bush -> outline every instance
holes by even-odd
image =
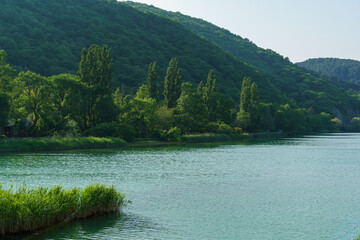
[[[234,127],[233,132],[234,130],[235,135],[236,134],[242,135],[243,134],[243,130],[239,127]]]
[[[155,129],[153,132],[153,137],[155,137],[163,141],[170,141],[168,142],[176,141],[180,141],[181,131],[178,127],[174,127],[168,130]]]
[[[166,134],[167,134],[167,141],[179,141],[180,139],[181,134],[181,130],[177,127],[172,127],[174,128],[169,129]]]
[[[220,122],[210,122],[207,126],[207,131],[212,133],[225,134],[233,134],[234,132],[232,128],[228,124]],[[239,129],[241,129],[240,127]]]
[[[133,127],[129,125],[125,124],[121,124],[114,122],[107,122],[109,123],[105,123],[99,124],[87,131],[85,133],[86,136],[103,137],[119,137],[124,139],[127,141],[132,141],[134,137],[135,133],[135,131]]]
[[[7,136],[3,135],[0,135],[0,141],[4,141],[7,140]]]
[[[233,132],[233,131],[232,127],[231,127],[225,123],[219,123],[218,128],[218,132],[216,133],[225,134],[232,134]]]

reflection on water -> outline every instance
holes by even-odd
[[[21,184],[25,179],[27,186],[51,186],[60,184],[66,188],[77,186],[82,187],[92,183],[100,183],[114,185],[133,202],[124,208],[122,214],[114,214],[58,226],[25,237],[25,239],[219,239],[293,239],[297,240],[340,239],[351,239],[359,233],[360,213],[360,190],[358,186],[360,179],[360,134],[332,134],[326,135],[284,139],[252,139],[240,142],[214,143],[164,146],[152,148],[80,150],[55,153],[8,154],[0,156],[0,182],[4,182],[4,188],[8,188],[11,183]],[[24,237],[18,235],[7,239],[20,239]]]

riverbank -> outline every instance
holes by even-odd
[[[249,139],[262,138],[275,138],[286,137],[286,135],[282,133],[277,132],[275,133],[266,132],[264,133],[260,133],[244,134],[238,135],[240,134],[234,134],[230,135],[224,134],[210,134],[212,133],[204,134],[199,134],[185,135],[181,136],[181,142],[190,143],[200,143],[213,142],[240,141]]]
[[[56,186],[51,188],[38,187],[33,189],[29,189],[24,186],[20,186],[15,192],[12,187],[8,190],[3,190],[0,184],[0,236],[24,232],[31,232],[61,223],[68,222],[77,219],[84,219],[93,216],[107,213],[118,212],[124,203],[124,195],[119,192],[112,186],[108,187],[96,184],[88,186],[83,189],[77,188],[66,190],[60,186]]]
[[[87,137],[48,137],[44,138],[28,138],[14,139],[0,140],[0,152],[21,152],[44,151],[58,151],[63,150],[84,149],[107,148],[112,148],[124,146],[128,143],[126,141],[120,138],[109,138]]]
[[[48,151],[58,151],[65,150],[86,149],[110,148],[129,147],[149,147],[162,146],[171,144],[194,143],[219,142],[234,141],[239,141],[258,138],[276,138],[285,137],[286,135],[279,133],[256,133],[254,134],[231,135],[221,134],[199,134],[185,135],[181,136],[179,141],[175,142],[169,142],[152,139],[139,139],[133,142],[127,142],[120,138],[109,138],[87,137],[63,137],[65,138],[57,137],[35,138],[14,139],[0,140],[0,153],[21,152]]]

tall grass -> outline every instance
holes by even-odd
[[[97,184],[88,186],[83,189],[75,188],[67,190],[62,188],[61,186],[57,186],[50,188],[39,187],[31,189],[25,187],[25,185],[21,186],[15,191],[12,185],[9,190],[5,190],[0,187],[0,235],[34,231],[49,226],[66,221],[86,218],[95,215],[119,211],[124,202],[124,195],[119,193],[113,186],[106,186]]]
[[[125,140],[118,138],[109,138],[87,137],[48,137],[44,138],[34,138],[14,139],[0,140],[0,152],[11,152],[22,151],[55,150],[77,149],[86,148],[93,148],[116,147],[121,146],[126,144]]]

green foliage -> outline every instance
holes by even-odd
[[[275,117],[275,122],[276,128],[282,130],[287,133],[291,135],[299,135],[307,133],[306,116],[306,114],[305,109],[295,109],[291,108],[289,104],[280,107],[280,109],[276,112]]]
[[[41,120],[44,120],[45,115],[52,111],[47,109],[51,108],[50,101],[51,95],[53,90],[52,83],[48,79],[33,72],[28,71],[26,72],[21,72],[12,82],[11,103],[11,117],[14,123],[18,124],[22,120],[26,119],[28,123],[27,132],[34,133],[40,131]]]
[[[179,126],[182,131],[187,133],[190,132],[200,132],[204,131],[204,127],[208,121],[205,104],[204,103],[201,95],[199,95],[190,83],[183,83],[182,86],[181,95],[177,103],[177,107],[174,114],[175,119],[177,126]]]
[[[243,70],[243,75],[239,80],[245,76],[249,77],[258,84],[260,100],[266,103],[273,103],[275,104],[289,102],[296,103],[297,107],[304,108],[312,108],[316,113],[327,112],[331,114],[335,114],[340,113],[345,116],[345,124],[351,120],[352,116],[347,114],[349,109],[354,112],[359,112],[360,106],[360,101],[346,93],[346,90],[335,87],[334,84],[343,88],[345,83],[338,83],[330,79],[311,73],[292,63],[287,59],[271,50],[260,48],[250,41],[203,20],[184,15],[178,12],[170,12],[156,8],[156,7],[134,2],[125,2],[129,5],[148,13],[151,12],[171,19],[182,24],[185,28],[215,44],[231,54],[239,60],[244,62],[256,68],[260,73],[256,77]],[[352,70],[347,70],[350,66],[350,60],[345,65],[345,60],[340,69],[335,71],[351,72],[352,76],[358,75],[359,64],[357,61],[355,68],[351,67]],[[355,89],[360,90],[360,86],[348,85],[345,86]],[[270,86],[265,87],[264,80],[271,80]],[[329,65],[329,70],[337,69]],[[234,100],[239,94],[235,95],[231,94]],[[286,99],[282,98],[280,101],[280,96],[286,96]],[[273,95],[277,95],[276,100]],[[260,75],[262,79],[258,79]]]
[[[228,134],[230,135],[236,133],[238,134],[242,134],[242,130],[239,128],[236,129],[236,131],[230,126],[228,124],[221,122],[210,122],[207,126],[207,131],[213,133],[224,134]]]
[[[157,62],[152,62],[149,67],[149,71],[147,80],[149,95],[149,97],[154,99],[157,100],[158,100],[158,93],[157,80],[156,63]]]
[[[243,80],[240,97],[240,109],[237,120],[241,128],[247,131],[250,130],[252,121],[251,117],[252,106],[252,102],[251,100],[253,99],[251,95],[252,94],[251,87],[251,79],[247,77],[246,76]]]
[[[10,85],[12,80],[15,76],[16,75],[16,71],[8,64],[7,63],[7,55],[6,51],[2,50],[0,50],[0,91],[5,92],[10,92],[11,90],[11,85]]]
[[[164,88],[165,104],[168,108],[175,108],[177,105],[177,101],[179,98],[181,94],[181,68],[179,67],[179,63],[176,58],[172,58],[169,64],[165,78]]]
[[[95,215],[113,212],[117,212],[124,203],[124,195],[119,193],[113,186],[109,187],[97,184],[88,186],[83,189],[76,188],[65,190],[61,186],[57,186],[50,188],[39,187],[30,189],[24,185],[19,187],[15,192],[12,186],[9,190],[3,190],[0,183],[0,236],[16,233],[33,231],[65,221],[89,217]]]
[[[87,49],[83,48],[78,74],[81,82],[85,84],[88,90],[88,102],[87,111],[83,117],[84,121],[83,129],[88,129],[99,123],[114,120],[116,115],[116,113],[112,110],[115,109],[115,105],[112,99],[112,83],[113,61],[111,55],[111,50],[105,45],[100,49],[98,45],[92,45]]]
[[[63,73],[76,74],[81,59],[79,54],[84,47],[88,47],[92,44],[106,45],[112,48],[113,64],[113,79],[115,88],[122,87],[125,94],[130,94],[143,83],[147,76],[149,63],[157,61],[158,80],[164,79],[169,60],[175,56],[181,63],[183,79],[197,85],[210,68],[217,72],[217,85],[221,91],[235,100],[238,96],[242,78],[247,75],[259,84],[260,95],[263,101],[281,101],[282,97],[270,83],[267,78],[258,73],[251,67],[239,61],[215,45],[184,28],[180,23],[149,13],[145,14],[121,2],[100,0],[65,1],[61,0],[36,0],[30,1],[15,0],[11,1],[0,1],[0,45],[9,55],[8,62],[21,71],[31,70],[45,76],[57,75]],[[163,80],[158,83],[159,89],[163,88]]]
[[[171,128],[175,125],[174,114],[175,109],[169,109],[165,106],[160,106],[155,112],[155,117],[156,121],[154,123],[154,129],[160,129],[167,130]]]
[[[127,103],[123,105],[120,111],[120,117],[119,115],[120,122],[129,125],[133,127],[135,131],[135,136],[144,137],[151,134],[152,131],[156,122],[155,114],[157,107],[156,101],[153,99],[144,99],[134,98]]]
[[[1,92],[0,93],[0,128],[6,126],[8,123],[8,116],[10,108],[8,96],[5,94]]]
[[[355,117],[351,120],[350,125],[350,130],[356,132],[360,132],[360,117]]]
[[[6,51],[2,50],[0,50],[0,66],[5,66],[7,63],[7,55]]]
[[[98,137],[119,137],[125,139],[126,141],[130,141],[133,140],[133,136],[135,135],[135,132],[132,126],[126,124],[122,124],[114,122],[105,122],[107,123],[103,123],[99,124],[85,132],[85,135],[89,136]]]
[[[348,59],[326,58],[319,58],[315,59],[310,59],[296,64],[301,67],[318,72],[325,75],[333,77],[346,82],[350,82],[360,84],[360,61],[352,60]]]

